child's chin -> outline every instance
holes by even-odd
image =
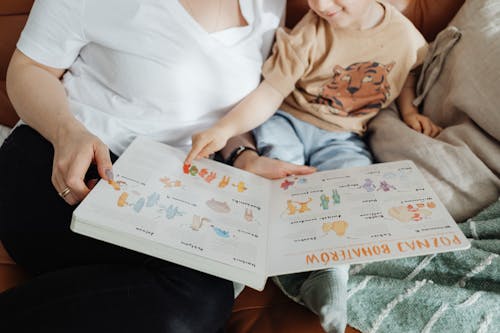
[[[334,28],[339,29],[348,29],[350,28],[350,24],[344,20],[337,18],[328,18],[330,19],[326,19],[330,25]]]

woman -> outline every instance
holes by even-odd
[[[113,178],[112,163],[136,135],[144,135],[185,149],[189,147],[191,134],[212,124],[259,83],[261,63],[266,56],[285,7],[284,0],[237,1],[233,0],[181,0],[177,1],[145,0],[43,0],[35,3],[8,70],[7,83],[10,98],[22,121],[0,149],[0,240],[13,259],[35,276],[27,283],[0,294],[0,313],[10,315],[0,321],[0,331],[75,332],[125,331],[130,332],[214,332],[222,328],[230,313],[233,297],[233,283],[73,233],[68,228],[72,210],[88,193],[98,177]],[[258,157],[252,150],[235,149],[241,145],[251,146],[253,142],[246,136],[233,140],[222,152],[223,157],[231,159],[234,165],[273,178],[292,173],[309,173],[310,169]]]

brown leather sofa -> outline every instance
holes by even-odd
[[[310,333],[323,332],[316,316],[304,308],[287,299],[272,283],[268,283],[264,291],[260,292],[247,288],[243,292],[237,299],[233,309],[233,313],[226,327],[228,333],[266,333],[305,332]],[[5,75],[9,60],[15,46],[16,41],[23,27],[32,4],[34,0],[0,0],[0,124],[12,126],[18,119],[14,110],[8,100],[5,90]],[[392,3],[411,19],[429,41],[448,23],[465,0],[385,0]],[[0,248],[0,292],[13,286],[28,278],[19,267],[8,260],[2,248]],[[287,15],[287,25],[291,27],[300,19],[307,9],[307,0],[288,0]],[[348,327],[346,332],[355,333],[355,329]]]

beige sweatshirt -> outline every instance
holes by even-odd
[[[361,135],[365,132],[368,121],[375,116],[380,109],[387,106],[398,96],[410,71],[422,63],[428,47],[424,38],[408,19],[389,4],[382,3],[385,8],[385,14],[382,22],[372,29],[360,31],[335,29],[325,20],[316,15],[313,11],[309,11],[291,32],[287,33],[282,29],[278,29],[272,55],[263,66],[263,78],[285,97],[281,109],[302,120],[326,130],[337,131],[352,131]]]

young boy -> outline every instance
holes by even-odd
[[[257,88],[211,128],[193,136],[193,146],[185,161],[189,164],[195,158],[206,156],[222,148],[229,138],[260,126],[254,131],[258,150],[266,156],[299,164],[307,164],[322,170],[368,165],[372,163],[371,155],[362,138],[368,121],[397,98],[401,117],[408,126],[426,135],[434,137],[442,130],[424,116],[412,104],[415,94],[415,69],[420,66],[427,50],[425,39],[411,23],[391,5],[374,0],[308,0],[310,10],[291,32],[278,31],[272,55],[263,66],[263,81]],[[328,332],[344,332],[347,319],[346,292],[349,266],[344,265],[324,270],[279,276],[273,279],[285,293],[295,300],[305,305],[320,316],[323,328]]]

